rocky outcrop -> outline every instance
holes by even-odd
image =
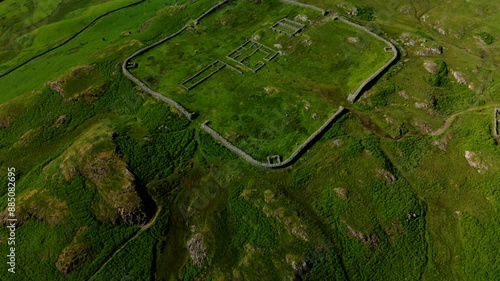
[[[465,151],[465,157],[469,165],[473,168],[477,169],[478,173],[482,174],[486,172],[489,168],[487,164],[483,161],[480,158],[476,153],[469,151]]]
[[[403,90],[399,92],[398,95],[403,98],[406,99],[410,98],[409,97],[406,91],[404,90]]]
[[[415,102],[415,107],[418,108],[427,108],[429,105],[429,103],[427,102]]]
[[[140,225],[148,222],[149,211],[145,206],[143,200],[136,189],[135,178],[124,161],[116,152],[116,145],[112,139],[114,132],[105,122],[92,126],[58,157],[45,166],[42,171],[46,175],[53,178],[58,177],[70,183],[77,174],[86,178],[85,185],[96,190],[102,200],[98,200],[93,209],[95,216],[102,221],[109,220],[113,223],[124,223],[134,225]]]
[[[346,200],[348,199],[349,191],[347,189],[343,188],[336,188],[334,189],[340,199],[345,201]]]
[[[426,60],[423,65],[424,67],[427,71],[428,72],[432,74],[436,74],[437,73],[437,69],[438,67],[436,62]]]
[[[207,252],[204,244],[204,240],[202,234],[198,233],[196,233],[192,238],[188,240],[186,245],[192,262],[194,266],[199,268],[202,265],[206,258]]]
[[[349,37],[348,40],[348,42],[352,44],[356,44],[360,42],[360,39],[357,37]]]
[[[66,276],[73,271],[84,264],[92,260],[93,256],[93,253],[91,245],[88,241],[85,240],[84,234],[87,230],[87,227],[81,227],[77,232],[74,237],[71,243],[62,250],[57,259],[55,266],[59,272]]]
[[[61,127],[64,123],[66,121],[67,117],[66,115],[62,115],[58,117],[52,126],[52,127],[57,128]]]
[[[63,223],[68,216],[69,212],[68,204],[64,200],[52,195],[44,188],[40,188],[20,193],[16,200],[16,210],[17,228],[32,218],[43,221],[49,225],[57,225]],[[8,225],[9,213],[7,206],[0,214],[0,225]]]
[[[425,57],[433,55],[440,55],[443,53],[443,49],[441,46],[437,46],[439,47],[425,48],[421,49],[417,51],[416,51],[415,55],[419,56],[423,56]]]
[[[429,124],[424,121],[415,121],[414,124],[414,126],[418,128],[422,131],[428,134],[432,134],[433,132]]]
[[[385,181],[387,183],[391,183],[397,180],[397,177],[390,172],[384,169],[379,169],[375,171],[377,172],[377,174],[381,176]]]
[[[65,101],[70,102],[81,100],[88,102],[93,102],[101,95],[105,92],[106,88],[104,81],[96,82],[100,80],[101,74],[93,65],[82,65],[73,68],[66,74],[54,81],[45,82],[45,85],[55,92],[58,92]],[[83,90],[75,91],[73,86],[68,86],[77,82],[82,89]],[[92,76],[92,80],[88,78]]]
[[[343,144],[343,140],[341,139],[336,139],[332,141],[333,145],[335,145],[337,147],[341,146]]]
[[[347,224],[348,235],[355,238],[356,239],[361,242],[372,247],[376,246],[380,241],[380,240],[376,234],[374,233],[365,234],[359,231],[357,231],[348,225]]]
[[[467,81],[465,77],[462,72],[456,71],[452,71],[452,73],[454,77],[457,82],[458,83],[464,85],[468,84],[467,83]]]
[[[437,146],[440,150],[445,151],[447,150],[449,143],[449,141],[453,138],[453,134],[449,134],[444,137],[438,140],[436,140],[432,143]]]
[[[86,263],[92,259],[88,254],[91,249],[90,245],[86,244],[75,244],[67,247],[62,251],[57,260],[55,264],[56,268],[60,272],[64,275],[67,275],[82,265]]]
[[[146,209],[142,202],[139,205],[134,207],[130,209],[127,209],[122,207],[118,208],[118,211],[122,220],[126,223],[130,225],[141,225],[146,224],[149,220],[148,213],[144,210]]]
[[[289,254],[285,256],[287,264],[290,264],[293,269],[295,275],[293,280],[304,280],[306,277],[308,272],[312,269],[312,265],[308,262],[307,262],[303,259],[295,255]]]

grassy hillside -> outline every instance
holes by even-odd
[[[147,2],[125,9],[120,10],[102,18],[66,44],[52,51],[41,58],[34,60],[27,65],[20,68],[8,76],[0,77],[5,90],[0,97],[0,101],[5,101],[19,95],[24,94],[34,89],[40,89],[45,82],[54,80],[63,75],[69,68],[102,60],[117,63],[145,43],[150,43],[160,37],[173,32],[183,25],[190,15],[199,16],[198,10],[204,10],[211,3],[196,3],[189,5],[190,9],[186,9],[183,13],[155,15],[158,10],[169,5],[169,2],[153,1]],[[152,22],[157,23],[152,26]]]
[[[193,123],[139,89],[121,74],[120,63],[135,51],[170,34],[199,16],[216,2],[207,0],[175,2],[151,0],[109,14],[61,47],[0,78],[0,182],[7,187],[7,167],[16,168],[16,273],[16,280],[434,280],[500,280],[499,247],[499,138],[493,135],[493,111],[500,106],[497,64],[499,30],[495,22],[499,6],[489,1],[449,1],[444,4],[427,1],[307,1],[349,18],[396,42],[402,56],[354,105],[344,101],[347,94],[365,77],[385,61],[387,55],[371,37],[309,11],[271,1],[232,1],[175,39],[137,58],[140,67],[134,71],[153,87],[201,114]],[[13,39],[21,48],[12,53],[1,51],[0,68],[4,70],[63,40],[101,13],[129,4],[133,1],[47,1],[48,10],[32,1],[4,1],[0,2],[1,41]],[[275,131],[296,141],[315,128],[310,121],[321,123],[329,109],[344,103],[350,112],[340,118],[296,163],[286,169],[268,170],[254,167],[220,145],[198,126],[200,122],[210,118],[217,129],[226,134],[239,128],[241,135],[281,126],[292,121],[278,104],[300,109],[301,130]],[[222,57],[255,34],[270,47],[280,43],[287,55],[280,55],[255,74],[245,73],[244,78],[230,69],[222,69],[227,78],[215,76],[203,83],[208,88],[185,91],[178,83],[218,57]],[[301,34],[291,39],[269,31],[269,25],[285,16],[292,18],[300,14],[312,21]],[[8,254],[7,188],[0,190],[0,253]],[[291,146],[282,149],[271,141],[252,143],[264,152],[280,150],[285,156]],[[232,97],[231,88],[244,89],[244,97]],[[9,272],[1,271],[0,280],[12,280]],[[239,102],[255,105],[240,110]],[[313,112],[320,112],[318,121],[310,119]],[[275,110],[272,116],[263,114],[263,109]],[[282,72],[286,80],[272,72]],[[254,118],[244,123],[243,116]],[[270,85],[270,93],[261,90]]]
[[[33,57],[50,49],[66,41],[96,19],[101,16],[134,3],[138,3],[142,1],[67,1],[55,0],[42,2],[34,1],[3,1],[0,5],[0,12],[2,24],[0,28],[0,40],[2,48],[0,50],[0,70],[2,74]]]
[[[355,91],[362,83],[391,58],[392,54],[384,52],[385,44],[365,32],[339,21],[334,21],[334,16],[324,17],[317,13],[272,1],[258,5],[247,2],[241,2],[223,7],[197,25],[162,45],[135,58],[139,67],[130,71],[157,91],[179,102],[190,110],[198,113],[201,121],[210,120],[212,127],[258,160],[266,163],[266,156],[279,154],[285,159],[330,117],[337,111],[339,105],[345,105],[347,96]],[[251,56],[244,62],[252,67],[254,63],[265,62],[264,66],[255,73],[226,57],[249,39],[281,53],[268,63],[261,52]],[[181,87],[181,83],[218,59],[229,65],[194,88],[187,90]],[[294,19],[307,26],[298,36],[290,37],[269,29],[276,22],[283,18]],[[244,52],[241,57],[250,55]]]

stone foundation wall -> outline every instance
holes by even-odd
[[[197,25],[199,22],[201,20],[209,14],[211,13],[224,4],[228,2],[228,0],[225,0],[218,3],[212,7],[196,19],[195,19],[194,23]]]
[[[271,164],[258,161],[248,154],[233,144],[223,137],[215,130],[208,126],[209,121],[207,120],[199,126],[228,149],[253,165],[261,167],[270,169],[286,167],[296,160],[300,154],[304,152],[305,149],[315,141],[317,140],[318,136],[322,134],[338,117],[348,110],[341,106],[337,112],[333,115],[318,129],[300,146],[296,149],[290,157],[283,161],[279,163],[275,163]]]
[[[378,35],[374,33],[367,28],[349,21],[342,17],[337,18],[345,23],[362,30],[368,33],[377,39],[387,44],[392,50],[394,54],[392,58],[385,64],[367,79],[361,84],[356,91],[348,96],[348,101],[355,102],[359,98],[364,91],[366,86],[380,75],[384,71],[392,65],[397,59],[399,54],[398,50],[392,43]]]
[[[269,169],[286,167],[295,161],[320,136],[338,117],[348,111],[345,107],[340,106],[338,111],[328,119],[325,123],[306,139],[303,144],[296,149],[290,157],[283,161],[277,161],[280,163],[263,163],[258,161],[242,150],[228,141],[216,131],[208,126],[208,120],[201,124],[200,127],[227,148],[253,165]],[[164,96],[161,94],[152,90],[144,83],[130,73],[127,69],[127,65],[130,65],[133,58],[148,51],[153,48],[173,38],[184,31],[188,27],[185,26],[173,34],[135,52],[124,61],[122,65],[122,70],[125,76],[141,88],[145,92],[156,98],[161,100],[174,107],[190,120],[194,119],[196,113],[190,112],[180,104],[173,100]],[[364,27],[351,22],[339,16],[340,20],[350,25],[363,30],[367,32],[376,38],[384,42],[391,48],[394,53],[393,58],[364,82],[355,93],[349,95],[348,100],[355,102],[361,94],[366,86],[392,64],[397,58],[399,53],[396,47],[388,41]],[[324,15],[328,13],[326,10],[310,5],[288,0],[281,0],[282,2],[307,8],[319,11]],[[229,1],[225,0],[216,4],[195,20],[196,25],[204,17]],[[498,137],[498,117],[500,114],[500,109],[495,109],[495,133]],[[268,59],[269,61],[277,55],[277,53]],[[226,57],[236,61],[229,57],[232,53]],[[243,72],[237,70],[239,73]]]
[[[126,58],[122,64],[122,71],[125,76],[141,88],[145,92],[156,98],[161,100],[167,103],[175,108],[181,112],[184,116],[190,120],[194,119],[197,114],[194,112],[189,112],[187,109],[177,102],[159,93],[154,91],[150,88],[144,83],[140,80],[134,76],[128,71],[127,67],[133,58],[144,53],[161,44],[175,37],[187,29],[188,26],[184,26],[176,32],[156,42],[137,51],[127,58]],[[220,2],[213,6],[194,21],[197,23],[204,17],[218,8],[222,5],[228,2],[228,0],[223,0],[225,1]]]

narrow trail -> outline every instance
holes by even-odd
[[[89,279],[90,280],[94,280],[95,276],[97,276],[108,263],[126,246],[132,241],[135,239],[142,233],[151,227],[156,221],[156,220],[161,212],[162,208],[160,204],[157,211],[151,220],[140,228],[135,235],[125,242],[110,256],[109,257]]]
[[[489,109],[500,108],[500,104],[490,104],[486,105],[474,107],[454,113],[447,118],[441,127],[436,130],[429,133],[423,132],[416,134],[407,135],[396,137],[391,135],[376,125],[376,129],[375,129],[368,125],[366,125],[367,120],[371,124],[377,124],[367,117],[363,118],[357,115],[356,115],[365,128],[369,130],[373,133],[380,137],[397,141],[405,139],[410,137],[429,136],[438,136],[446,132],[450,128],[453,123],[459,116],[464,114],[482,110]]]
[[[454,113],[447,118],[445,122],[440,128],[433,132],[428,134],[428,135],[435,136],[440,135],[446,131],[453,123],[457,117],[463,114],[490,108],[493,108],[500,107],[500,104],[490,104],[492,105],[487,105],[470,108],[469,109]]]

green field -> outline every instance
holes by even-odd
[[[221,8],[195,26],[163,44],[133,59],[140,66],[130,71],[155,90],[179,102],[187,108],[200,114],[199,120],[211,120],[211,126],[236,145],[257,159],[264,162],[267,156],[277,154],[286,158],[310,135],[338,110],[338,105],[345,105],[347,95],[355,91],[361,84],[393,56],[383,51],[385,44],[365,32],[338,21],[334,21],[332,16],[323,17],[319,13],[293,7],[277,2],[268,2],[258,5],[246,2],[237,2]],[[229,65],[198,85],[188,90],[181,87],[180,83],[219,59]],[[295,19],[299,14],[307,21],[300,21],[307,26],[303,32],[291,38],[268,28],[282,18]],[[236,50],[239,46],[253,38],[247,47],[257,43],[264,45],[259,51],[255,48]],[[225,57],[234,51],[239,52],[238,60],[248,57],[244,62],[246,66]],[[274,52],[282,52],[269,62],[264,59],[268,53]],[[265,65],[255,73],[251,70],[259,61]],[[214,70],[210,68],[200,73],[200,77],[206,76]],[[359,43],[349,43],[348,37],[358,38]],[[239,69],[242,74],[229,66]]]
[[[140,1],[124,0],[118,0],[96,1],[92,0],[80,1],[70,1],[53,0],[49,1],[3,1],[0,5],[0,15],[3,24],[0,27],[0,40],[1,44],[0,53],[0,73],[2,74],[19,64],[49,49],[62,43],[81,30],[97,18],[107,13]]]
[[[496,23],[500,10],[497,3],[485,0],[436,2],[426,1],[311,0],[307,1],[369,28],[397,45],[402,57],[352,105],[345,98],[393,54],[383,52],[383,43],[363,32],[309,10],[272,1],[236,0],[226,4],[180,35],[137,58],[138,68],[130,70],[154,89],[200,115],[192,122],[164,103],[150,97],[121,73],[121,62],[136,51],[170,35],[205,12],[217,1],[170,1],[150,0],[109,14],[60,47],[0,78],[0,204],[0,255],[4,257],[0,280],[398,280],[500,280],[499,246],[500,184],[500,139],[493,135],[493,110],[500,107],[498,66],[500,29]],[[0,73],[61,42],[102,14],[134,1],[45,1],[5,1],[0,2]],[[212,127],[263,162],[269,153],[286,156],[341,105],[350,108],[291,167],[269,170],[253,166],[219,144],[198,125],[208,119]],[[225,57],[248,39],[282,52],[255,73]],[[16,277],[5,270],[9,246],[7,175],[9,166],[16,169]],[[179,84],[218,59],[242,71],[241,75],[227,66],[188,92]],[[300,22],[306,16],[305,29],[293,39],[268,29],[272,24],[285,17]],[[243,63],[251,67],[267,56],[259,51]],[[442,46],[442,54],[420,52]],[[16,42],[15,52],[7,51],[6,42]]]

